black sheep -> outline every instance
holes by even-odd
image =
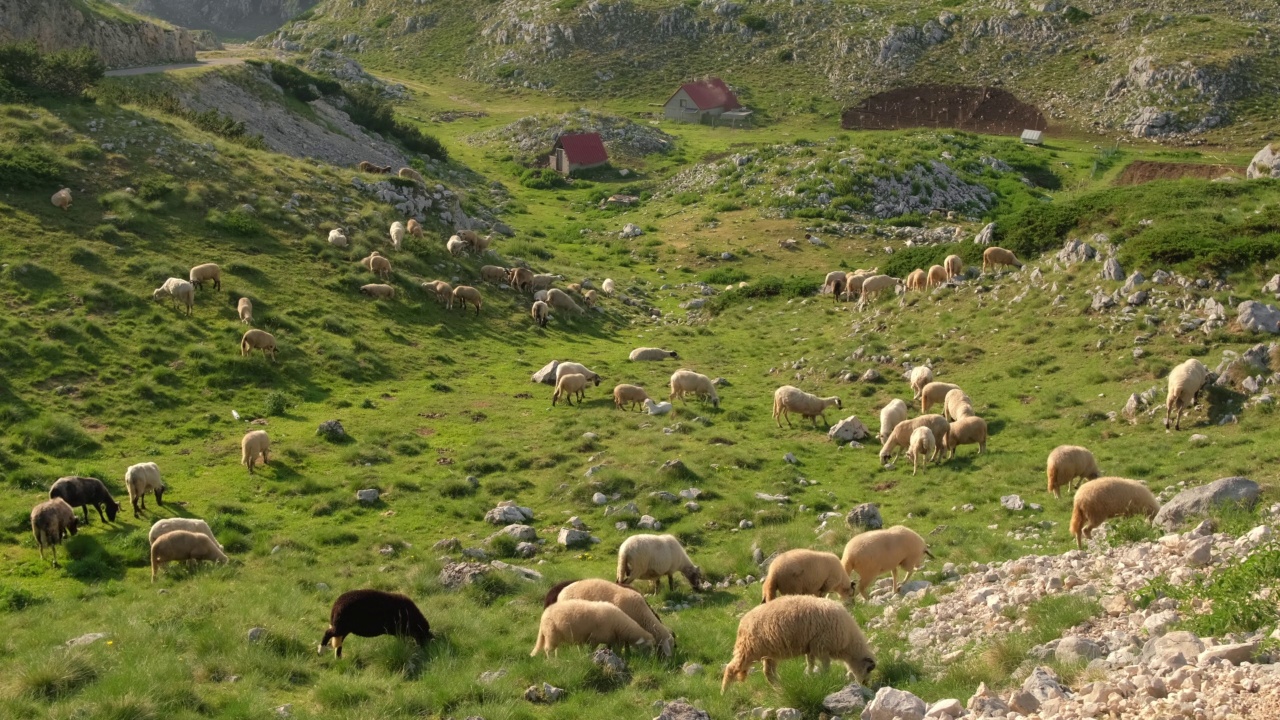
[[[71,506],[83,508],[85,525],[89,523],[88,507],[92,505],[98,512],[101,520],[105,522],[114,522],[120,507],[101,480],[91,477],[70,476],[60,478],[54,483],[49,492],[49,498],[61,498]],[[103,506],[106,506],[106,517],[103,516]]]
[[[336,599],[331,610],[331,624],[324,634],[317,653],[322,653],[325,646],[332,642],[338,658],[342,657],[342,645],[346,636],[350,634],[365,637],[392,635],[412,637],[423,648],[433,637],[427,621],[411,599],[404,595],[369,589],[348,591]]]

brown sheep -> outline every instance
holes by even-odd
[[[424,234],[422,226],[415,218],[411,218],[407,221],[406,230],[409,235],[422,238]]]
[[[479,316],[483,302],[480,292],[472,286],[458,286],[453,289],[453,296],[461,304],[461,308],[465,311],[467,304],[474,306],[477,316]]]
[[[905,281],[907,290],[922,290],[926,289],[927,281],[927,273],[921,269],[917,269],[909,273]]]
[[[964,271],[962,259],[957,255],[952,254],[946,257],[943,263],[943,267],[945,268],[948,280],[953,279],[961,275]]]
[[[945,283],[948,279],[946,269],[940,265],[933,265],[928,270],[927,275],[926,288],[930,288],[937,287]]]
[[[983,272],[985,273],[989,267],[993,270],[998,270],[1000,266],[1011,266],[1020,269],[1024,266],[1016,257],[1014,253],[1003,248],[993,246],[985,249],[983,255]]]
[[[1139,515],[1152,519],[1161,508],[1153,493],[1142,482],[1116,477],[1105,477],[1085,482],[1075,493],[1070,531],[1077,541],[1078,548],[1083,550],[1083,541],[1090,538],[1092,531],[1110,518]]]
[[[904,526],[899,525],[884,529],[868,531],[854,537],[846,545],[841,561],[847,573],[858,575],[857,593],[868,600],[867,590],[881,574],[888,572],[892,574],[892,590],[896,593],[900,585],[898,574],[899,569],[906,570],[906,575],[900,582],[907,582],[926,557],[933,558],[924,540],[919,534]]]
[[[263,330],[257,329],[250,329],[244,333],[240,344],[242,356],[249,355],[253,349],[261,349],[264,356],[269,355],[274,363],[276,359],[276,341],[273,335]]]
[[[807,670],[817,671],[819,662],[826,671],[832,658],[846,665],[848,678],[863,682],[876,666],[865,636],[852,616],[839,602],[805,595],[789,595],[757,606],[746,613],[739,624],[731,661],[726,665],[722,679],[722,695],[733,681],[746,681],[751,666],[757,661],[762,661],[766,682],[778,689],[777,667],[780,661],[804,655]]]
[[[809,595],[824,597],[833,591],[848,600],[852,595],[851,581],[841,562],[840,558],[832,553],[803,549],[796,549],[782,553],[770,563],[762,588],[763,602],[769,602],[781,595]]]
[[[39,547],[42,561],[44,557],[44,549],[47,544],[53,552],[53,566],[57,568],[56,545],[61,543],[64,535],[77,535],[78,524],[72,507],[61,498],[54,498],[38,504],[31,510],[30,521],[33,535]]]
[[[386,166],[380,166],[368,161],[361,161],[358,165],[358,169],[362,172],[374,174],[389,174],[392,169],[390,165]]]
[[[634,409],[638,405],[643,405],[646,400],[650,399],[646,392],[639,386],[627,384],[620,384],[614,387],[613,395],[617,409],[624,409],[624,406],[629,406],[630,409]]]
[[[1060,488],[1066,486],[1071,490],[1075,485],[1075,479],[1082,478],[1089,480],[1097,479],[1101,474],[1094,455],[1084,447],[1068,445],[1057,446],[1049,455],[1046,464],[1047,488],[1056,498],[1060,498]]]
[[[533,280],[533,272],[526,268],[517,267],[509,269],[507,280],[509,285],[516,290],[520,292],[531,291]]]
[[[585,398],[585,389],[588,381],[586,377],[575,373],[560,375],[557,380],[553,398],[553,407],[563,397],[568,405],[573,406],[572,398],[575,394],[578,398],[581,405]]]
[[[950,424],[946,443],[949,451],[948,458],[954,458],[957,446],[964,444],[977,444],[979,456],[985,451],[988,434],[987,425],[984,419],[970,415],[959,418]]]
[[[435,295],[437,301],[442,304],[446,305],[446,309],[452,309],[453,303],[453,288],[449,283],[439,280],[429,281],[420,284],[423,290]]]

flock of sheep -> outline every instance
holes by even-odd
[[[836,301],[851,299],[856,294],[863,303],[887,289],[903,285],[907,291],[922,291],[937,287],[965,273],[962,257],[953,254],[947,256],[941,265],[933,265],[927,270],[916,268],[903,280],[879,273],[878,268],[869,270],[859,269],[849,272],[837,270],[827,274],[821,290],[823,294],[831,293]],[[983,272],[1007,266],[1021,269],[1023,265],[1012,251],[992,245],[983,251]]]

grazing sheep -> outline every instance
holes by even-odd
[[[867,279],[879,273],[872,271],[868,271],[860,269],[846,274],[845,295],[846,300],[851,298],[855,293],[861,295],[864,282]]]
[[[585,398],[585,391],[588,381],[585,376],[578,374],[558,375],[553,398],[553,407],[562,396],[568,405],[573,406],[572,397],[577,394],[580,404]]]
[[[1066,486],[1071,490],[1075,485],[1075,479],[1082,478],[1089,480],[1097,479],[1101,474],[1094,455],[1084,447],[1068,445],[1062,445],[1054,449],[1047,458],[1046,469],[1048,489],[1056,498],[1060,498],[1060,488]]]
[[[841,561],[846,571],[852,574],[856,573],[859,579],[857,591],[864,599],[869,599],[867,591],[878,577],[888,571],[893,577],[892,590],[896,593],[899,587],[898,569],[906,570],[906,576],[900,581],[905,583],[922,563],[925,556],[932,558],[922,537],[905,526],[897,525],[886,529],[866,531],[852,538],[846,545]]]
[[[908,290],[925,290],[928,278],[926,271],[921,269],[917,269],[910,272],[905,280],[905,285]]]
[[[588,308],[594,308],[598,303],[598,295],[596,290],[591,289],[584,292],[583,295],[584,302]]]
[[[658,402],[649,399],[644,402],[646,412],[650,415],[664,415],[668,413],[672,410],[672,404],[666,401]]]
[[[251,324],[253,319],[253,308],[252,301],[247,297],[243,297],[238,300],[237,307],[237,311],[240,321],[245,324]]]
[[[57,479],[48,492],[50,499],[61,499],[73,508],[82,506],[84,517],[84,522],[87,526],[89,521],[88,510],[91,505],[95,508],[103,522],[114,522],[121,506],[114,499],[105,485],[101,480],[94,477],[68,476]],[[107,510],[104,518],[104,505]]]
[[[636,405],[645,405],[646,401],[651,400],[643,388],[635,385],[625,384],[620,384],[614,387],[613,395],[616,409],[624,409],[624,406],[629,406],[625,409],[634,409]]]
[[[531,315],[535,322],[540,327],[546,327],[548,323],[550,314],[550,309],[546,302],[538,300],[533,303],[531,309]]]
[[[901,281],[888,275],[873,275],[863,279],[861,287],[861,299],[864,301],[870,296],[874,297],[879,295],[882,291],[901,283]]]
[[[572,298],[565,292],[555,288],[550,288],[547,292],[546,302],[553,308],[557,310],[568,311],[577,314],[581,314],[584,312],[580,306],[576,304]]]
[[[945,399],[948,393],[954,390],[960,389],[958,385],[941,382],[929,382],[921,388],[919,397],[921,401],[921,413],[927,412],[930,406],[936,404],[945,404]]]
[[[661,621],[639,592],[632,588],[602,579],[591,578],[575,581],[562,582],[552,587],[544,598],[544,609],[562,600],[581,600],[607,602],[617,607],[642,628],[653,636],[656,648],[662,657],[671,657],[675,642],[674,634]]]
[[[467,252],[468,244],[456,235],[449,238],[446,244],[446,248],[451,255],[456,257]]]
[[[174,517],[161,519],[153,523],[148,535],[149,545],[154,543],[160,537],[170,532],[181,530],[208,536],[222,550],[221,544],[217,540],[207,522],[202,519],[192,518]]]
[[[1176,408],[1177,414],[1174,425],[1175,430],[1180,430],[1181,415],[1188,408],[1194,407],[1201,392],[1212,380],[1211,373],[1199,360],[1189,359],[1172,369],[1168,379],[1168,390],[1166,404],[1166,416],[1163,426],[1168,429],[1171,415]]]
[[[975,415],[970,398],[962,389],[956,388],[947,392],[944,398],[943,406],[944,408],[944,416],[950,421],[955,421],[962,418]]]
[[[414,602],[405,595],[370,589],[362,589],[344,592],[332,604],[329,623],[316,652],[322,653],[326,645],[332,645],[338,658],[342,658],[342,647],[346,636],[374,637],[389,635],[413,638],[421,648],[434,637],[427,621]]]
[[[77,535],[78,525],[72,507],[59,497],[37,504],[30,513],[31,529],[40,551],[41,559],[44,560],[44,549],[46,545],[51,548],[53,555],[53,566],[58,567],[56,555],[56,545],[60,544],[65,534]]]
[[[718,408],[719,399],[712,381],[709,377],[686,369],[679,369],[673,373],[670,379],[670,391],[669,400],[673,401],[678,398],[684,400],[686,395],[692,394],[701,399],[710,401],[714,407]]]
[[[615,281],[611,278],[606,278],[602,284],[601,290],[607,295],[612,295],[615,291]]]
[[[270,441],[267,432],[262,430],[254,430],[245,434],[242,439],[242,458],[241,463],[247,467],[249,474],[253,474],[256,461],[260,456],[263,466],[269,464],[269,457]]]
[[[803,595],[791,595],[757,606],[744,615],[738,627],[732,658],[725,668],[722,680],[722,695],[733,681],[746,681],[751,666],[758,661],[762,662],[765,677],[771,686],[779,689],[777,669],[780,661],[804,655],[806,663],[806,672],[817,672],[820,662],[824,673],[832,660],[838,660],[846,666],[848,679],[864,682],[876,666],[865,636],[854,619],[840,602]]]
[[[913,476],[917,474],[919,460],[924,456],[926,463],[926,469],[930,456],[936,452],[936,443],[932,430],[927,427],[917,427],[911,434],[906,454],[913,464]]]
[[[913,391],[913,400],[918,399],[925,385],[933,382],[933,373],[930,367],[924,365],[915,367],[910,371],[909,380],[910,386]]]
[[[208,560],[213,562],[228,563],[228,558],[214,539],[205,534],[183,530],[173,530],[160,536],[151,545],[150,553],[152,574],[152,582],[155,582],[160,566],[168,562]]]
[[[153,291],[153,300],[160,300],[165,297],[171,298],[175,306],[181,301],[186,307],[186,314],[190,317],[194,305],[195,295],[195,288],[189,281],[171,277],[166,280],[161,287]]]
[[[825,409],[833,406],[840,410],[842,406],[839,396],[832,396],[823,398],[810,394],[790,385],[783,385],[774,392],[773,416],[779,428],[781,427],[780,416],[787,420],[789,428],[793,427],[789,419],[789,413],[794,412],[805,418],[811,419],[815,428],[818,417],[822,417],[825,425],[830,426],[825,417]]]
[[[163,495],[167,488],[161,477],[160,471],[157,464],[153,462],[146,462],[132,465],[126,469],[124,480],[135,517],[140,517],[140,509],[145,510],[145,496],[146,492],[153,492],[157,505],[163,505]]]
[[[934,265],[929,268],[927,275],[926,288],[930,288],[937,287],[945,283],[948,279],[947,270],[941,265]]]
[[[51,201],[54,206],[63,210],[64,212],[68,210],[72,203],[72,196],[69,188],[63,188],[51,196]]]
[[[584,376],[596,386],[599,386],[602,379],[598,374],[582,365],[578,363],[570,362],[562,362],[556,367],[556,380],[567,374],[579,374]]]
[[[945,269],[948,281],[963,274],[964,268],[962,259],[957,255],[952,254],[947,256],[944,260],[943,265]]]
[[[249,329],[243,336],[240,344],[242,356],[246,356],[254,349],[261,349],[264,356],[269,354],[273,362],[276,360],[276,341],[273,335],[260,329]]]
[[[609,602],[573,599],[558,601],[544,608],[535,645],[530,655],[535,657],[540,651],[549,657],[554,651],[558,657],[558,647],[562,645],[585,645],[592,648],[602,643],[619,650],[626,645],[654,645],[654,637],[621,609]]]
[[[1083,541],[1090,538],[1092,531],[1111,518],[1138,515],[1142,515],[1150,519],[1156,515],[1161,506],[1151,491],[1142,483],[1134,480],[1115,477],[1103,477],[1083,483],[1075,493],[1070,531],[1077,541],[1078,548],[1083,550]]]
[[[896,450],[909,448],[911,435],[918,427],[927,427],[933,431],[935,446],[937,454],[934,459],[941,459],[941,454],[947,450],[946,442],[949,431],[949,423],[942,415],[930,414],[900,422],[892,431],[889,436],[884,442],[879,455],[880,464],[887,468],[893,467],[889,462],[891,455],[896,456]]]
[[[981,455],[985,450],[988,434],[987,423],[982,418],[972,415],[962,416],[951,423],[949,427],[946,445],[949,451],[948,458],[954,457],[957,446],[965,444],[978,444],[978,454]]]
[[[671,358],[678,359],[678,355],[676,351],[650,347],[641,347],[633,350],[629,355],[629,360],[634,361],[654,361],[665,360]]]
[[[442,304],[446,305],[446,309],[452,309],[453,301],[453,288],[449,283],[439,280],[423,282],[420,287],[424,290],[435,295],[437,301]]]
[[[389,174],[391,171],[391,166],[380,166],[368,161],[361,161],[358,165],[358,169],[363,172],[374,174]]]
[[[499,284],[504,282],[507,278],[509,273],[507,269],[499,266],[485,265],[480,268],[480,276],[482,281],[492,284]]]
[[[531,278],[531,288],[534,290],[549,290],[556,280],[561,279],[560,276],[552,274],[534,274]]]
[[[820,291],[823,294],[831,293],[837,303],[844,290],[847,280],[847,274],[843,271],[832,271],[827,274]]]
[[[396,290],[393,286],[384,284],[365,284],[360,289],[361,293],[377,299],[391,300],[395,298]]]
[[[480,236],[476,231],[468,229],[463,230],[459,230],[455,236],[458,237],[464,242],[473,247],[476,247],[480,241]]]
[[[778,555],[769,566],[763,585],[763,602],[769,602],[781,595],[808,595],[824,597],[833,591],[846,599],[851,598],[852,590],[849,576],[843,567],[840,558],[832,553],[803,549],[794,549]]]
[[[207,281],[212,281],[214,290],[221,290],[221,274],[220,267],[214,263],[205,263],[191,268],[189,272],[189,281],[198,289],[202,289],[203,283]]]
[[[462,285],[464,286],[458,286],[453,289],[453,295],[455,299],[460,305],[461,309],[465,311],[468,304],[472,305],[475,309],[475,314],[479,317],[483,303],[481,293],[474,287]]]
[[[399,221],[395,221],[390,225],[389,232],[390,242],[395,250],[401,250],[406,231],[404,224]]]
[[[582,293],[582,287],[580,283],[571,283],[566,286],[565,291],[571,293],[581,295]]]
[[[415,237],[422,238],[424,234],[422,226],[416,218],[410,218],[406,224],[406,230],[407,234]]]
[[[389,278],[392,274],[392,266],[388,258],[373,250],[370,255],[360,260],[362,265],[381,278]]]
[[[534,300],[546,302],[548,297],[548,291],[544,290],[539,290],[533,293]]]
[[[876,437],[883,443],[887,439],[894,428],[900,423],[908,419],[908,409],[906,403],[899,399],[893,399],[880,412],[880,430]]]
[[[398,176],[405,179],[413,180],[421,184],[425,184],[425,181],[422,175],[414,169],[409,167],[403,167],[398,170]]]
[[[344,232],[344,228],[333,228],[328,235],[328,242],[332,245],[344,248],[348,246],[348,239]]]
[[[785,250],[797,250],[799,247],[798,242],[794,238],[780,239],[778,243],[781,248]]]
[[[526,268],[515,267],[510,269],[508,273],[507,281],[510,286],[519,292],[530,291],[532,288],[533,272]]]
[[[993,246],[985,249],[983,253],[983,272],[985,273],[989,266],[993,271],[998,270],[1000,266],[1011,266],[1020,269],[1024,266],[1016,257],[1014,253],[1003,248]]]
[[[661,579],[664,575],[668,579],[669,589],[674,590],[674,573],[684,574],[694,591],[700,590],[703,582],[702,572],[698,566],[694,565],[676,537],[672,535],[639,534],[629,537],[619,548],[616,581],[628,585],[637,580],[652,580],[654,584],[654,594],[658,592]]]
[[[484,255],[492,243],[492,234],[481,236],[477,234],[475,238],[471,243],[477,254]]]

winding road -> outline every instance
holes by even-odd
[[[128,68],[107,71],[104,75],[112,77],[151,74],[185,69],[240,64],[244,62],[244,58],[230,57],[218,57],[192,63],[184,63]]]

